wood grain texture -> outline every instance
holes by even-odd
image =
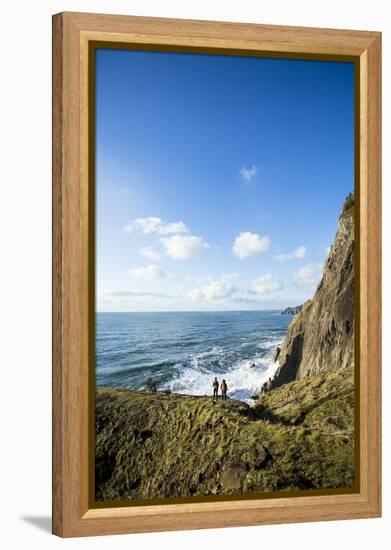
[[[74,536],[219,527],[289,522],[375,517],[381,514],[380,426],[381,336],[381,237],[380,233],[381,175],[380,83],[381,43],[380,33],[242,24],[69,13],[63,13],[53,17],[53,532],[60,536]],[[352,494],[160,505],[94,509],[89,507],[88,446],[89,420],[88,363],[91,352],[91,337],[89,333],[89,254],[88,239],[90,235],[88,153],[88,41],[117,42],[152,46],[218,49],[259,53],[263,51],[291,54],[338,55],[360,59],[360,298],[360,493]]]
[[[52,233],[53,252],[52,265],[52,319],[53,325],[52,358],[52,436],[53,445],[52,468],[53,472],[52,483],[52,522],[53,532],[62,534],[63,472],[62,447],[63,435],[62,424],[62,365],[62,197],[63,193],[62,188],[62,18],[54,18],[53,23],[53,43],[52,48],[53,66],[52,70],[53,78],[52,127],[53,150],[52,159],[52,214],[53,218]]]
[[[377,33],[362,31],[310,28],[306,27],[291,27],[285,26],[191,20],[172,19],[77,13],[68,12],[63,14],[65,18],[72,21],[77,28],[94,36],[104,32],[104,40],[133,41],[139,42],[211,47],[282,51],[286,52],[323,53],[343,55],[361,55],[366,49],[371,40],[376,39]]]
[[[362,435],[362,452],[367,459],[362,461],[361,476],[366,485],[368,500],[380,513],[381,507],[381,84],[381,38],[371,43],[363,56],[361,99],[363,130],[361,140],[361,161],[362,169],[361,188],[365,190],[365,197],[361,205],[361,226],[366,237],[361,244],[361,266],[366,266],[365,280],[361,280],[361,303],[365,303],[366,314],[363,318],[362,334],[366,337],[366,346],[361,357],[361,386],[365,399],[361,399],[361,420],[367,430]]]

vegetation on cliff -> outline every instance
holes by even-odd
[[[351,192],[346,198],[343,206],[342,209],[341,217],[350,216],[354,215],[353,214],[354,206],[355,202],[354,193]]]
[[[296,315],[302,310],[303,306],[304,305],[298,305],[296,306],[292,306],[288,307],[281,311],[281,314],[286,315],[284,314]]]
[[[353,376],[347,369],[334,374],[333,380],[320,376],[311,378],[311,383],[298,381],[268,393],[254,408],[242,402],[233,400],[213,402],[211,398],[104,388],[96,390],[96,500],[149,499],[184,496],[309,489],[350,487],[354,480],[353,427]]]

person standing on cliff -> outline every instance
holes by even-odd
[[[226,397],[228,386],[227,388],[227,384],[225,380],[226,379],[223,379],[221,384],[222,400],[226,400],[227,396]]]
[[[219,383],[217,379],[217,377],[215,377],[215,378],[212,385],[213,387],[213,400],[218,399],[218,395]]]

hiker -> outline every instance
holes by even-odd
[[[213,387],[213,399],[217,399],[218,397],[218,393],[219,383],[216,376],[215,378],[212,385]]]
[[[226,397],[228,386],[227,388],[227,384],[225,380],[226,379],[223,379],[221,384],[222,400],[226,400],[227,396]]]
[[[273,389],[273,382],[271,378],[269,378],[267,384],[267,391],[271,391],[269,390]]]

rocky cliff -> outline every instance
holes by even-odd
[[[274,378],[274,388],[286,383],[312,375],[352,366],[354,362],[354,215],[354,198],[351,194],[347,199],[340,217],[336,236],[324,266],[322,278],[312,299],[308,300],[290,325],[278,357],[279,365]]]

